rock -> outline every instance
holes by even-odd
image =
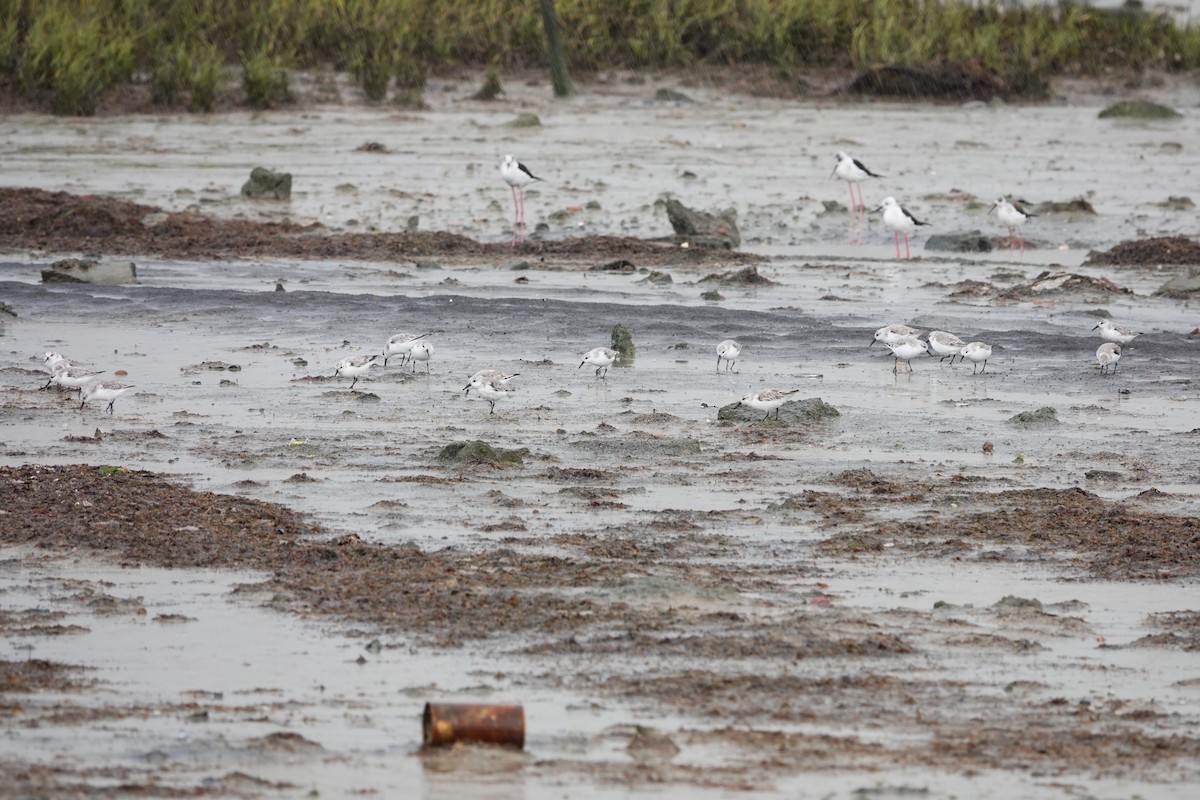
[[[1159,289],[1155,291],[1154,295],[1173,299],[1190,300],[1200,295],[1200,270],[1192,269],[1185,273],[1180,273],[1162,285]]]
[[[714,289],[711,289],[701,293],[701,299],[714,302],[724,300],[724,296]]]
[[[653,729],[639,725],[627,745],[626,750],[635,763],[644,766],[656,766],[665,765],[678,755],[681,751],[677,744],[668,736]]]
[[[488,464],[495,466],[502,466],[506,464],[523,465],[523,457],[529,454],[528,448],[509,450],[495,448],[480,440],[469,442],[456,442],[445,446],[438,454],[437,460],[462,465]]]
[[[1132,290],[1121,287],[1106,278],[1098,278],[1057,270],[1048,270],[1041,273],[1030,282],[1013,287],[998,294],[999,299],[1014,300],[1054,294],[1075,293],[1132,294]]]
[[[1114,103],[1098,113],[1100,118],[1166,119],[1179,118],[1181,115],[1170,107],[1144,100],[1131,100]]]
[[[687,242],[690,246],[709,247],[732,250],[740,246],[741,239],[736,220],[737,212],[731,208],[714,214],[691,210],[673,198],[666,200],[665,207],[670,223],[675,231],[677,244]]]
[[[780,424],[792,426],[810,424],[841,416],[838,410],[818,397],[787,401],[778,410]],[[735,402],[719,408],[717,419],[744,422],[753,422],[764,421],[764,412],[747,407]],[[775,422],[775,415],[772,411],[771,422]]]
[[[1195,203],[1187,196],[1177,196],[1171,195],[1165,201],[1155,204],[1157,207],[1175,211],[1187,211],[1195,208]]]
[[[388,153],[389,149],[382,143],[374,141],[368,141],[355,148],[357,152],[382,153]]]
[[[684,104],[693,104],[696,102],[690,96],[678,91],[666,88],[660,88],[655,93],[654,100],[658,102],[670,102]]]
[[[952,252],[990,252],[993,248],[993,240],[977,229],[963,233],[935,234],[927,237],[925,246],[928,250]]]
[[[589,271],[614,272],[626,274],[630,274],[636,271],[636,265],[625,259],[617,260],[594,266],[588,268]]]
[[[698,283],[718,283],[723,286],[772,286],[778,283],[759,275],[755,266],[749,266],[733,272],[715,273],[710,274],[700,279]]]
[[[1059,424],[1056,409],[1052,407],[1046,406],[1033,411],[1021,412],[1008,419],[1008,423],[1019,427],[1028,428],[1047,427]]]
[[[83,283],[101,285],[121,285],[138,283],[136,266],[133,262],[115,263],[102,263],[96,260],[69,258],[51,264],[49,268],[42,270],[42,283]]]
[[[996,287],[988,282],[967,279],[959,282],[950,287],[951,290],[948,296],[953,298],[974,297],[984,297],[989,296],[996,291]]]
[[[1087,266],[1148,266],[1171,265],[1200,265],[1200,244],[1188,237],[1176,236],[1174,237],[1161,237],[1123,242],[1106,251],[1099,253],[1091,252],[1083,264]]]
[[[1038,204],[1034,210],[1036,214],[1062,214],[1077,213],[1095,215],[1096,211],[1089,201],[1084,198],[1080,197],[1065,201],[1046,201]]]
[[[635,357],[635,346],[630,331],[623,325],[619,323],[612,328],[610,348],[621,352],[620,362],[629,362]]]
[[[520,114],[513,120],[507,123],[506,126],[512,128],[526,128],[541,127],[540,118],[535,114],[526,112]]]
[[[412,215],[407,218],[405,228],[406,232],[413,233],[417,232],[419,228],[419,215]]]
[[[1115,471],[1096,469],[1086,471],[1084,478],[1090,480],[1117,481],[1122,477],[1121,473]]]
[[[1043,609],[1043,604],[1038,600],[1034,598],[1024,598],[1011,595],[1007,595],[993,605],[992,608],[997,609],[1029,609],[1040,611]]]
[[[668,273],[656,270],[651,270],[648,275],[637,282],[642,283],[648,282],[653,284],[660,285],[673,284],[673,277]]]
[[[500,82],[498,72],[494,69],[489,69],[486,74],[484,82],[479,91],[472,95],[472,99],[484,101],[491,101],[496,99],[504,91]]]
[[[245,197],[282,200],[290,199],[292,185],[292,173],[279,173],[263,167],[257,167],[252,170],[249,180],[241,188],[241,195]]]

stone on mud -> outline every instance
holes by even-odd
[[[1098,278],[1057,270],[1048,270],[1041,273],[1028,283],[1012,287],[999,295],[1000,299],[1014,300],[1032,297],[1069,293],[1132,294],[1132,290],[1124,288],[1105,278]]]
[[[791,426],[809,424],[839,417],[840,413],[836,408],[819,398],[805,398],[786,402],[779,409],[779,424]],[[718,420],[753,422],[764,421],[764,412],[741,405],[739,401],[720,407],[718,414]],[[770,419],[775,422],[775,413],[772,412]]]
[[[1059,424],[1056,408],[1046,406],[1033,411],[1021,412],[1009,418],[1008,423],[1023,428],[1029,428],[1048,427]]]
[[[1181,116],[1178,112],[1167,106],[1144,100],[1127,100],[1114,103],[1098,113],[1099,118],[1166,119],[1177,118]]]
[[[715,282],[723,286],[770,286],[777,285],[777,283],[760,275],[755,266],[749,266],[736,271],[719,273],[712,273],[700,279],[698,283],[702,284]]]
[[[1162,285],[1159,289],[1155,291],[1153,295],[1176,299],[1187,300],[1200,296],[1200,269],[1192,269],[1185,273],[1180,273]]]
[[[1128,241],[1119,243],[1107,251],[1090,253],[1083,265],[1087,266],[1150,266],[1173,265],[1200,265],[1200,243],[1186,236],[1172,236]]]
[[[290,198],[292,186],[292,177],[291,173],[276,172],[264,167],[255,167],[246,183],[241,188],[241,195],[245,197],[285,200]]]
[[[890,97],[921,98],[936,98],[952,100],[989,100],[1020,96],[1044,96],[1049,90],[1044,82],[1028,75],[1011,82],[976,62],[959,63],[931,63],[924,65],[901,64],[870,67],[859,74],[840,91],[848,93]]]
[[[611,341],[610,345],[611,349],[616,350],[621,354],[620,362],[631,362],[636,353],[634,344],[631,333],[627,327],[619,323],[613,326],[611,334]]]
[[[1038,204],[1034,210],[1038,215],[1053,214],[1082,214],[1095,215],[1096,211],[1090,202],[1081,196],[1067,201],[1046,201]]]
[[[952,252],[989,252],[994,248],[991,238],[976,230],[963,233],[934,234],[928,237],[925,246],[927,250]]]
[[[695,211],[688,208],[673,197],[665,201],[665,209],[676,236],[676,243],[687,243],[691,246],[733,250],[740,246],[741,239],[736,220],[737,212],[732,208],[714,213]]]
[[[506,464],[523,465],[523,457],[529,454],[528,448],[523,448],[508,450],[493,447],[485,442],[478,440],[468,442],[456,442],[445,446],[438,454],[437,460],[462,465],[486,464],[496,466],[502,466]]]
[[[97,260],[69,258],[51,264],[49,268],[42,270],[42,283],[83,283],[101,285],[137,284],[137,273],[136,266],[133,262],[115,263],[102,263]]]

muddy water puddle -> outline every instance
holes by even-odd
[[[43,769],[24,783],[200,787],[214,796],[596,796],[1073,796],[1185,797],[1198,776],[1199,663],[1185,627],[1162,615],[1195,610],[1195,572],[1142,581],[1095,579],[1095,563],[1056,540],[978,540],[956,522],[1013,503],[1069,527],[1073,518],[1000,491],[1085,488],[1119,529],[1153,512],[1196,516],[1196,356],[1191,309],[1151,295],[1168,273],[1079,267],[1087,251],[1146,233],[1186,233],[1188,217],[1152,205],[1177,192],[1168,179],[1194,166],[1192,117],[1165,125],[1093,127],[1096,108],[1069,104],[1034,108],[805,107],[699,93],[699,106],[662,107],[622,91],[551,106],[516,86],[510,107],[441,103],[417,115],[349,108],[255,117],[92,120],[65,127],[39,117],[6,118],[0,133],[10,183],[122,194],[169,208],[395,230],[412,213],[427,227],[504,241],[508,197],[492,173],[504,151],[547,166],[548,184],[530,195],[530,219],[578,204],[548,235],[667,233],[653,199],[666,190],[701,208],[733,205],[770,288],[721,287],[721,302],[701,300],[707,266],[668,266],[669,285],[525,257],[487,263],[225,261],[202,263],[139,259],[140,287],[40,286],[40,258],[10,253],[0,271],[2,299],[19,314],[0,323],[0,459],[5,465],[89,463],[155,470],[202,489],[281,503],[324,526],[323,537],[441,554],[464,591],[530,605],[480,639],[433,623],[408,631],[374,619],[301,613],[273,575],[115,567],[78,554],[59,561],[24,548],[4,548],[2,610],[53,609],[88,632],[49,637],[6,627],[10,660],[36,658],[88,667],[94,690],[22,697],[4,732],[11,760]],[[834,151],[875,152],[892,177],[873,190],[909,196],[945,228],[993,224],[950,190],[1060,200],[1091,192],[1099,218],[1045,217],[1025,231],[1036,244],[1022,263],[1007,253],[898,263],[877,226],[863,248],[846,246],[846,218],[820,213],[845,188],[827,179]],[[467,750],[420,758],[418,712],[424,700],[521,701],[529,719],[528,757]],[[996,345],[986,374],[924,358],[909,372],[870,344],[873,329],[893,321],[949,330]],[[950,295],[968,277],[1006,289],[1053,265],[1116,281],[1134,294],[1011,301]],[[794,387],[839,409],[839,418],[803,427],[717,421],[718,408],[763,387]],[[108,415],[40,386],[43,352],[56,349],[139,387]],[[398,330],[432,334],[431,369],[377,368],[354,388],[331,374],[339,358],[374,352]],[[235,194],[249,167],[286,158],[302,176],[290,205],[249,205]],[[1111,379],[1096,374],[1097,310],[1142,330]],[[620,322],[632,329],[638,354],[600,380],[578,361]],[[444,445],[474,440],[528,451],[521,466],[457,466],[437,460]],[[461,389],[479,368],[522,373],[495,411]],[[747,347],[735,373],[716,374],[714,345],[732,335]],[[543,129],[526,134],[499,127],[524,105],[543,115]],[[1050,404],[1059,421],[1027,430],[1007,419]],[[107,615],[82,600],[98,593],[129,601]],[[984,145],[1037,130],[1021,152]],[[387,142],[389,155],[353,152],[365,140]],[[552,599],[575,617],[534,616]],[[930,533],[890,538],[896,520]],[[796,165],[797,180],[780,182],[780,164]]]

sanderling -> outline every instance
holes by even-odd
[[[478,394],[490,403],[490,409],[489,414],[494,414],[495,403],[509,394],[512,390],[506,388],[498,381],[483,381],[476,387]]]
[[[852,216],[858,211],[865,211],[865,204],[862,198],[861,182],[869,178],[880,178],[885,177],[871,171],[861,162],[844,152],[836,153],[837,163],[831,176],[839,178],[847,182],[850,190]],[[857,184],[858,188],[858,198],[856,203],[854,188]]]
[[[930,224],[919,220],[904,208],[892,197],[887,197],[874,211],[883,210],[883,220],[886,226],[893,230],[896,250],[896,257],[900,258],[899,238],[903,233],[905,245],[905,259],[911,259],[908,235],[918,227]]]
[[[873,346],[876,341],[881,342],[887,345],[907,337],[916,337],[920,335],[922,331],[903,324],[893,324],[881,328],[875,331],[873,339],[869,346]]]
[[[886,343],[894,357],[893,373],[897,372],[898,364],[903,361],[907,364],[907,371],[912,372],[911,359],[922,354],[928,355],[928,348],[925,341],[912,336],[902,338],[894,342]]]
[[[606,377],[608,367],[612,364],[621,356],[618,350],[602,347],[597,347],[584,354],[581,363],[577,369],[582,368],[586,363],[596,367],[595,373],[597,376]],[[603,369],[603,376],[600,374]]]
[[[931,331],[928,336],[929,349],[932,351],[931,355],[941,356],[940,361],[944,361],[949,356],[953,365],[955,357],[961,357],[961,350],[967,344],[962,339],[951,333],[943,331]]]
[[[366,375],[379,357],[375,355],[362,355],[343,359],[336,364],[334,377],[352,377],[352,383],[349,389],[353,390],[359,378]]]
[[[43,365],[52,372],[56,365],[60,364],[67,367],[71,367],[72,363],[65,356],[53,351],[44,353]]]
[[[132,391],[136,387],[113,382],[104,382],[96,380],[83,386],[81,390],[81,401],[80,410],[82,410],[87,402],[94,399],[99,402],[107,402],[107,412],[113,415],[113,404],[115,400],[127,393]]]
[[[995,209],[1001,222],[1009,229],[1009,250],[1013,249],[1014,245],[1013,235],[1015,231],[1020,241],[1020,250],[1022,257],[1025,247],[1021,230],[1022,226],[1028,219],[1037,216],[1024,208],[1020,204],[1011,202],[1000,196],[995,202],[988,213]]]
[[[740,355],[742,348],[740,343],[730,338],[719,343],[717,347],[717,371],[720,372],[720,364],[722,360],[726,360],[726,372],[731,371],[733,366]]]
[[[1121,355],[1121,345],[1114,342],[1105,342],[1099,346],[1096,352],[1096,359],[1100,366],[1101,374],[1105,374],[1110,366],[1112,374],[1115,374]]]
[[[494,369],[480,370],[470,377],[467,384],[464,388],[464,394],[469,396],[470,390],[473,389],[479,390],[485,383],[493,383],[500,387],[505,387],[514,378],[519,376],[519,373],[513,374],[506,374]]]
[[[511,154],[505,156],[500,169],[501,178],[510,186],[514,205],[514,219],[512,239],[510,244],[515,245],[518,240],[518,231],[520,235],[520,241],[524,242],[525,217],[524,206],[524,189],[529,184],[543,179],[534,176],[528,168],[517,160]]]
[[[406,362],[416,342],[428,336],[429,334],[416,335],[407,333],[399,333],[389,338],[386,343],[382,354],[384,359],[383,366],[387,366],[389,358],[397,355],[401,356],[401,366]]]
[[[973,374],[976,374],[976,369],[981,373],[986,372],[986,365],[992,353],[992,347],[991,345],[976,341],[968,344],[963,347],[961,351],[962,358],[973,361]],[[984,364],[982,369],[978,369],[980,363]]]
[[[431,373],[431,357],[433,352],[433,348],[431,343],[424,341],[418,341],[412,348],[409,356],[409,360],[412,365],[412,371],[415,372],[417,362],[422,361],[426,363],[427,373]]]
[[[1116,324],[1107,319],[1103,319],[1091,330],[1095,331],[1099,329],[1101,338],[1108,342],[1114,342],[1122,345],[1127,344],[1140,334],[1127,326]]]
[[[796,394],[800,390],[789,390],[770,389],[747,394],[738,403],[744,405],[757,410],[767,412],[763,420],[769,419],[771,410],[776,410],[776,420],[779,416],[779,409],[788,399],[792,395]]]
[[[104,373],[103,371],[86,371],[76,367],[64,366],[61,362],[56,365],[48,383],[45,388],[52,384],[56,384],[69,389],[81,390],[85,385],[94,380]]]

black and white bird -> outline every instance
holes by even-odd
[[[999,197],[989,210],[989,214],[994,210],[1002,223],[1009,229],[1009,250],[1014,248],[1014,231],[1019,241],[1022,259],[1025,247],[1021,228],[1029,218],[1037,217],[1036,215],[1027,210],[1017,203],[1008,201],[1005,197]]]
[[[379,356],[375,355],[349,357],[338,362],[335,366],[334,377],[352,377],[352,383],[349,389],[353,390],[358,380],[369,372],[370,367],[374,365]]]
[[[136,387],[109,381],[102,381],[96,380],[81,387],[81,400],[80,411],[91,399],[102,403],[107,402],[106,410],[110,415],[114,413],[113,406],[115,400],[135,389]]]
[[[591,365],[596,367],[595,374],[599,377],[606,377],[608,367],[612,365],[620,356],[619,350],[602,347],[597,347],[584,354],[581,363],[577,369],[581,368],[586,364]]]
[[[518,234],[521,242],[525,241],[524,230],[525,226],[524,203],[524,191],[526,186],[542,179],[536,176],[523,164],[515,159],[513,155],[509,154],[505,156],[500,169],[501,177],[510,188],[513,197],[514,209],[513,235],[510,244],[515,245],[518,240]]]
[[[851,201],[851,211],[853,216],[857,211],[865,211],[865,205],[862,195],[861,182],[870,178],[880,178],[885,177],[871,171],[860,161],[843,152],[836,153],[837,163],[831,176],[844,180],[848,183]],[[858,186],[858,196],[856,201],[854,187]]]
[[[778,420],[779,408],[793,395],[800,390],[767,389],[749,394],[740,399],[739,404],[760,411],[766,411],[764,421],[770,418],[770,412],[774,410]]]
[[[1105,342],[1099,346],[1096,352],[1096,359],[1100,367],[1101,374],[1105,374],[1111,366],[1111,373],[1115,374],[1121,355],[1121,345],[1114,342]]]
[[[930,223],[922,222],[901,206],[894,198],[889,196],[874,211],[883,211],[883,221],[894,233],[896,252],[896,257],[900,258],[899,237],[903,233],[905,246],[905,258],[910,260],[909,241],[909,234],[915,231],[918,226],[926,226]]]
[[[722,359],[726,362],[726,371],[730,372],[739,357],[742,350],[741,344],[735,340],[728,339],[719,343],[717,347],[717,371],[719,372]]]

